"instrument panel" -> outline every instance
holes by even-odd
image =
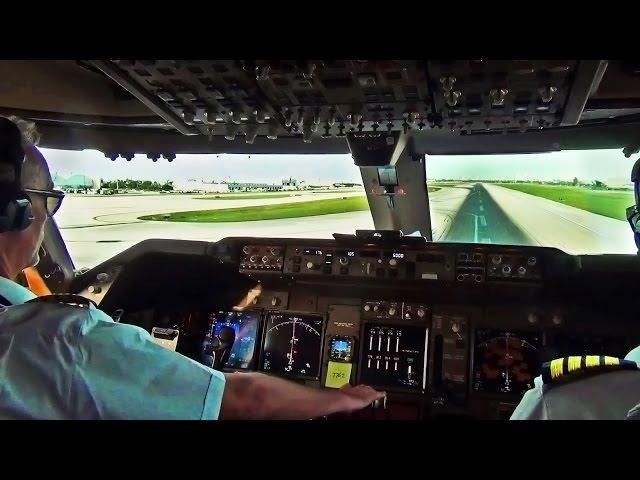
[[[324,325],[324,319],[321,315],[287,312],[270,312],[267,316],[265,323],[264,340],[261,358],[260,369],[265,372],[302,379],[318,379],[320,371],[320,358]]]
[[[474,391],[511,394],[511,393],[522,394],[534,387],[533,380],[539,373],[538,369],[540,361],[541,335],[535,332],[498,331],[490,329],[476,329],[475,334],[473,370],[473,387]]]
[[[220,308],[186,306],[178,317],[160,324],[151,322],[148,327],[176,328],[180,333],[176,350],[209,365],[208,346],[223,326],[234,328],[236,338],[225,371],[258,371],[320,388],[339,388],[347,383],[364,383],[388,392],[386,418],[394,419],[395,408],[415,407],[415,418],[457,417],[478,418],[508,418],[546,361],[566,355],[605,354],[622,357],[640,343],[640,325],[608,298],[589,305],[595,299],[579,294],[566,295],[569,272],[577,271],[581,260],[554,249],[476,244],[415,243],[405,238],[390,243],[342,242],[336,240],[231,238],[203,249],[236,272],[237,279],[228,274],[229,287],[224,297],[237,299],[233,305],[219,299],[210,301]],[[183,338],[198,339],[196,351],[186,348]],[[192,319],[186,328],[184,318]]]
[[[489,280],[523,281],[538,282],[541,278],[541,260],[534,254],[525,255],[507,250],[489,255],[479,249],[471,252],[463,251],[455,253],[435,248],[425,249],[386,248],[371,246],[352,248],[317,246],[292,246],[287,248],[270,246],[245,245],[239,271],[244,273],[263,272],[281,273],[299,276],[321,276],[351,278],[398,279],[405,280],[436,280],[480,283]]]

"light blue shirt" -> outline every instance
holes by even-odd
[[[224,375],[184,356],[155,344],[147,331],[135,326],[116,323],[105,313],[95,308],[85,308],[49,303],[21,304],[35,296],[31,292],[14,282],[0,277],[0,294],[14,305],[8,308],[0,307],[0,419],[218,419],[225,385]]]

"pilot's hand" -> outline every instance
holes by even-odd
[[[339,392],[345,396],[347,400],[345,403],[345,411],[353,411],[362,409],[378,401],[383,401],[386,397],[386,392],[377,391],[370,387],[365,385],[358,385],[354,387],[348,384],[340,388]]]

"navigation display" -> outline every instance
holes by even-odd
[[[305,314],[286,312],[275,312],[269,314],[266,319],[263,353],[261,359],[261,367],[263,371],[291,377],[315,379],[319,378],[321,352],[324,324],[324,317],[317,314]]]
[[[485,329],[477,329],[475,336],[475,346],[473,387],[475,391],[522,395],[527,390],[534,387],[534,378],[539,372],[539,351],[541,347],[541,337],[538,333],[505,331]]]
[[[214,336],[219,334],[222,327],[228,326],[234,329],[236,336],[229,358],[225,365],[227,368],[238,369],[247,369],[251,367],[254,357],[260,317],[260,313],[256,311],[223,311],[211,313],[209,319],[209,333]]]

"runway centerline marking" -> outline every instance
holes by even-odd
[[[474,214],[474,243],[478,243],[478,216]]]

